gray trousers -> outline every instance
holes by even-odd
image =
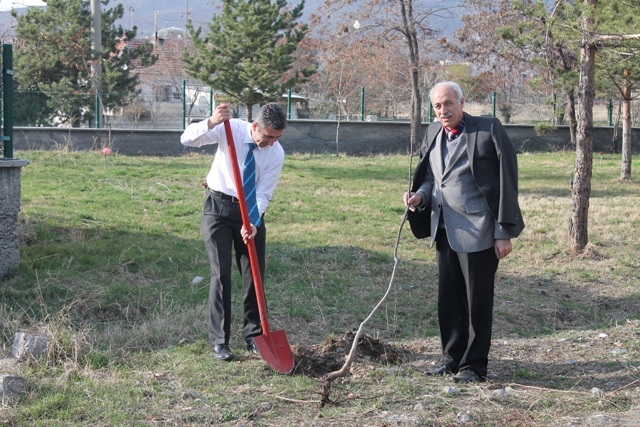
[[[243,287],[243,322],[245,339],[261,334],[261,324],[247,247],[241,237],[242,222],[239,205],[237,202],[216,197],[207,190],[205,195],[201,228],[203,238],[209,259],[211,271],[211,278],[209,296],[209,316],[208,323],[210,345],[229,343],[231,325],[232,247],[235,251],[236,264],[241,274]],[[266,229],[263,218],[254,240],[260,269],[261,277],[264,277]]]

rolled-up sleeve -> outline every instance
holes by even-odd
[[[203,120],[203,121],[191,124],[186,128],[181,136],[181,142],[184,146],[195,147],[199,147],[210,144],[217,144],[220,140],[220,129],[223,126],[217,126],[212,129],[208,129],[208,120]]]

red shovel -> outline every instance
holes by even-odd
[[[264,293],[254,240],[250,239],[247,243],[252,274],[254,282],[262,330],[262,335],[254,337],[254,341],[263,359],[278,373],[288,373],[292,371],[294,364],[292,353],[284,330],[274,331],[270,330]],[[225,119],[224,124],[238,197],[243,225],[246,230],[251,230],[251,226],[241,177],[232,133],[229,121]]]

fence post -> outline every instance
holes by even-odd
[[[613,124],[612,119],[613,109],[613,105],[611,97],[609,100],[608,108],[608,126],[612,126]]]
[[[0,271],[0,277],[7,276],[18,269],[19,263],[18,215],[20,208],[21,178],[21,168],[29,164],[29,160],[13,159],[13,77],[12,44],[2,44],[2,68],[3,132],[2,139],[3,157],[0,161]]]
[[[95,97],[95,128],[99,128],[100,126],[100,107],[99,92],[96,88]]]
[[[184,130],[186,126],[186,80],[182,79],[182,91],[181,95],[182,99],[182,129]]]
[[[492,115],[495,119],[496,116],[496,91],[492,92]]]
[[[360,113],[360,121],[364,121],[365,101],[365,89],[363,86],[361,89],[361,94]]]
[[[556,125],[556,95],[554,92],[552,95],[552,105],[553,111],[552,124]]]
[[[3,114],[3,133],[2,137],[3,145],[3,154],[5,159],[13,159],[13,76],[12,53],[12,44],[4,44],[2,50],[2,57],[3,91],[3,105],[4,109]]]
[[[291,88],[288,88],[287,99],[287,120],[290,120],[291,118]]]

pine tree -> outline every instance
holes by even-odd
[[[640,0],[629,0],[625,2],[618,2],[612,1],[602,2],[598,15],[598,33],[609,37],[601,37],[598,52],[598,60],[596,64],[596,73],[599,91],[603,91],[620,100],[622,113],[622,158],[620,179],[631,180],[632,148],[632,101],[638,97],[638,89],[640,85],[640,39],[617,40],[617,35],[624,34],[631,34],[637,31],[640,26]],[[617,152],[617,145],[613,150]]]
[[[101,18],[102,28],[102,52],[92,52],[91,45],[92,38],[91,29],[92,19],[89,1],[83,0],[48,0],[46,10],[32,8],[22,15],[13,15],[17,20],[16,35],[15,76],[19,89],[45,95],[47,99],[31,117],[32,124],[50,124],[55,121],[77,126],[83,121],[89,121],[95,116],[94,105],[94,85],[91,79],[91,63],[95,60],[101,60],[103,73],[100,85],[105,94],[102,105],[107,108],[117,105],[125,105],[131,97],[137,93],[138,78],[130,73],[134,67],[132,60],[139,57],[142,66],[154,62],[149,42],[134,50],[128,47],[129,42],[136,36],[136,28],[126,31],[121,26],[115,27],[113,23],[124,15],[124,7],[120,4],[108,10],[102,10]],[[118,92],[121,96],[107,96],[106,92]],[[103,0],[102,4],[107,5],[110,0]]]
[[[304,1],[290,11],[286,10],[287,0],[223,0],[222,14],[213,15],[209,24],[209,33],[201,39],[202,27],[195,30],[190,21],[187,26],[196,52],[185,51],[183,58],[189,75],[211,86],[213,90],[221,92],[232,100],[246,106],[248,120],[252,120],[251,113],[253,105],[271,101],[311,73],[312,69],[306,69],[283,81],[282,77],[293,65],[296,48],[308,32],[308,25],[300,25],[296,20],[301,17]]]
[[[559,80],[561,86],[573,93],[575,70],[560,65],[571,65],[577,59],[578,71],[576,125],[576,157],[572,182],[572,198],[569,221],[570,247],[574,253],[583,253],[588,242],[588,218],[593,162],[593,107],[596,91],[596,68],[601,71],[600,76],[608,75],[612,85],[617,87],[622,101],[629,100],[622,119],[627,122],[623,131],[623,156],[621,177],[626,180],[631,174],[631,152],[630,101],[634,95],[634,85],[640,78],[636,55],[640,48],[640,36],[637,32],[637,20],[640,3],[636,0],[621,2],[617,0],[559,0],[551,3],[540,0],[495,0],[504,9],[524,11],[533,19],[525,20],[520,28],[528,28],[531,23],[542,23],[542,39],[536,33],[523,34],[501,30],[497,43],[504,39],[512,43],[523,39],[533,47],[546,46],[554,48],[545,52],[553,54],[545,56],[552,76]]]

